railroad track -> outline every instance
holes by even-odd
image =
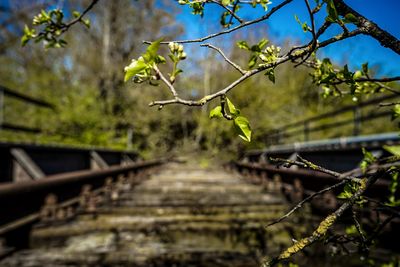
[[[77,204],[78,215],[69,221],[65,207],[58,205],[58,210],[64,209],[63,218],[57,219],[58,212],[54,210],[54,199],[51,195],[39,215],[41,222],[31,229],[29,248],[18,251],[0,261],[0,266],[30,266],[160,266],[259,266],[260,259],[267,252],[274,253],[291,242],[286,230],[289,224],[277,225],[267,230],[263,227],[267,221],[280,215],[286,208],[286,202],[281,195],[263,191],[261,187],[250,184],[239,175],[229,174],[218,168],[205,169],[195,164],[185,163],[170,163],[162,166],[162,170],[147,177],[136,177],[140,184],[134,187],[124,182],[111,186],[107,180],[105,187],[101,188],[94,198],[89,197],[88,191],[73,201]],[[120,187],[118,199],[113,191]],[[92,206],[99,201],[100,205]],[[101,203],[102,198],[108,200]]]
[[[97,170],[84,170],[50,175],[37,180],[14,183],[0,183],[0,215],[0,258],[5,256],[17,249],[26,247],[29,242],[29,234],[33,225],[61,222],[69,220],[82,212],[95,213],[98,206],[104,205],[117,200],[121,192],[135,186],[148,176],[150,171],[154,171],[159,166],[167,162],[166,158],[157,160],[146,161],[113,166]]]

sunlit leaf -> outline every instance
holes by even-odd
[[[400,156],[400,146],[388,146],[387,145],[383,146],[384,149],[392,154],[396,156]]]
[[[234,125],[235,129],[239,136],[239,137],[248,142],[252,141],[251,140],[251,130],[250,125],[248,119],[243,116],[239,116],[234,119]]]
[[[223,117],[222,110],[221,106],[218,106],[216,107],[210,111],[209,116],[209,118],[221,118]]]
[[[137,60],[132,61],[132,63],[128,66],[125,69],[125,75],[124,80],[125,82],[129,80],[147,68],[148,66],[144,61],[142,57]]]
[[[142,58],[146,59],[144,60],[149,63],[155,60],[157,56],[157,54],[160,44],[163,39],[164,38],[161,38],[153,42],[148,46],[146,51]]]
[[[238,108],[237,110],[233,103],[228,99],[230,98],[226,98],[226,102],[228,107],[229,113],[235,116],[238,116],[240,114],[240,110]]]

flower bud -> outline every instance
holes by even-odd
[[[168,46],[171,52],[173,52],[174,48],[174,43],[173,42],[169,42]]]
[[[185,52],[183,52],[181,53],[179,58],[182,60],[186,59],[187,55]]]

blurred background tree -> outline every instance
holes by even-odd
[[[41,134],[25,134],[1,130],[0,139],[4,140],[96,146],[137,150],[145,156],[159,155],[169,151],[207,151],[216,156],[221,154],[228,158],[234,156],[236,150],[265,147],[265,133],[273,128],[351,103],[351,96],[340,99],[322,98],[320,89],[312,84],[307,70],[286,65],[279,66],[276,71],[276,83],[272,84],[265,76],[255,77],[242,84],[230,97],[250,120],[253,130],[253,140],[249,145],[239,140],[228,122],[209,119],[210,106],[206,105],[201,108],[191,108],[183,106],[166,106],[161,112],[148,108],[148,103],[155,99],[165,99],[167,91],[144,84],[124,84],[123,69],[129,59],[138,57],[145,49],[141,42],[158,36],[164,36],[168,39],[173,39],[189,29],[177,21],[175,15],[179,13],[176,3],[166,0],[127,1],[123,0],[107,1],[95,6],[87,16],[91,23],[90,28],[76,27],[64,36],[68,44],[64,49],[49,49],[45,52],[41,44],[21,47],[20,42],[25,24],[30,25],[33,17],[43,9],[47,10],[57,8],[63,9],[66,16],[71,16],[73,10],[81,11],[92,1],[15,1],[1,1],[0,14],[0,84],[24,93],[53,103],[56,107],[55,111],[43,110],[27,106],[11,99],[5,99],[5,120],[43,129]],[[205,95],[227,84],[238,76],[217,54],[208,51],[205,57],[197,56],[185,61],[182,67],[186,73],[185,78],[180,81],[180,87],[188,89],[181,94],[190,97]],[[247,65],[248,55],[241,52],[230,39],[223,44],[230,57],[243,65]],[[245,35],[250,44],[253,37],[254,42],[267,35],[253,28]],[[393,123],[388,120],[378,122],[379,131],[389,131],[395,129]],[[322,133],[314,138],[332,137],[341,133]]]

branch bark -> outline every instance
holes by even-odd
[[[368,35],[372,37],[378,41],[382,46],[390,49],[394,52],[400,55],[400,40],[399,40],[391,34],[381,28],[375,23],[362,15],[350,7],[342,0],[333,0],[338,14],[344,17],[348,14],[353,14],[357,19],[356,26],[360,29],[363,34]]]

